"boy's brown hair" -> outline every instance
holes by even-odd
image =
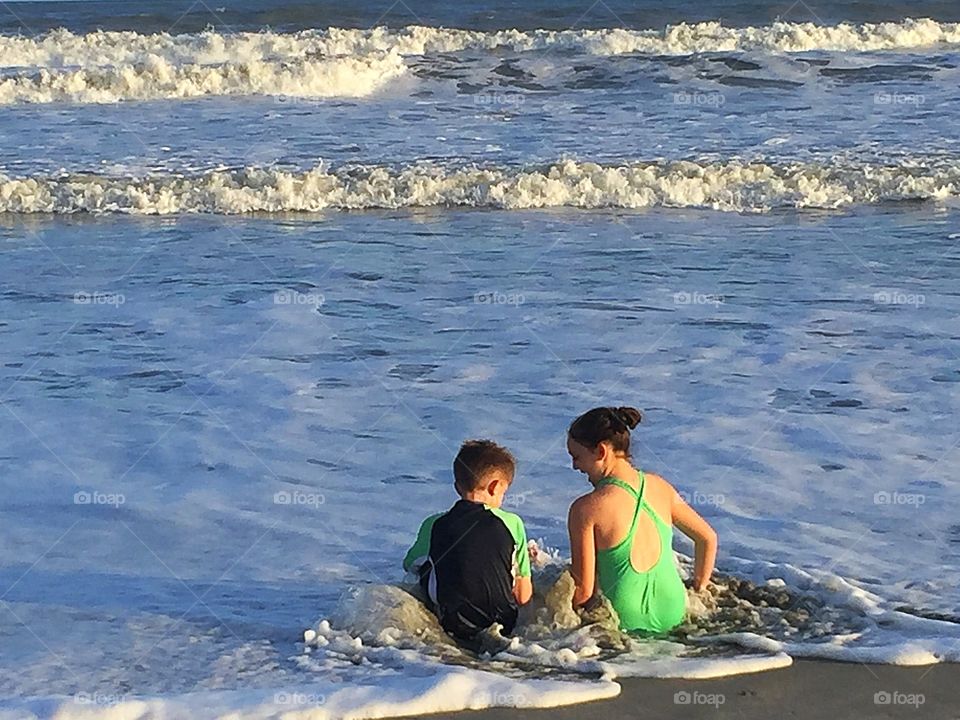
[[[516,462],[514,456],[505,448],[489,440],[468,440],[462,444],[453,464],[455,485],[459,492],[463,493],[475,490],[482,486],[483,482],[490,473],[500,471],[506,474],[508,482],[512,482],[515,470]]]

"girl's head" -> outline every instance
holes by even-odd
[[[591,482],[596,482],[607,475],[617,458],[630,458],[630,431],[640,423],[642,416],[639,410],[631,407],[599,407],[588,411],[575,419],[569,428],[567,447],[572,459],[574,468],[586,474]]]

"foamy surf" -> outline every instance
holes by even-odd
[[[399,169],[382,166],[349,166],[330,171],[321,165],[305,172],[255,168],[212,172],[194,177],[162,175],[143,177],[108,177],[94,174],[12,178],[0,174],[0,213],[121,213],[151,215],[190,213],[310,212],[431,207],[469,207],[514,210],[545,208],[608,208],[693,207],[735,212],[764,212],[777,208],[838,208],[901,201],[942,200],[957,196],[960,185],[960,166],[957,162],[909,160],[897,165],[852,164],[843,162],[781,164],[737,161],[702,163],[683,161],[610,165],[566,160],[544,167],[527,169],[466,167],[449,169],[423,163]]]
[[[109,703],[58,698],[45,698],[10,703],[7,709],[0,709],[0,720],[90,720],[106,718],[146,720],[167,720],[171,718],[198,718],[230,720],[288,720],[293,717],[314,720],[364,720],[370,718],[421,716],[433,713],[496,707],[548,708],[616,697],[620,691],[619,685],[611,681],[517,680],[490,672],[421,662],[414,652],[385,649],[375,656],[381,671],[358,672],[353,684],[345,683],[333,669],[334,680],[321,680],[308,684],[271,690],[217,691],[126,699]],[[304,658],[304,665],[316,670],[318,677],[326,673],[322,666]],[[411,674],[398,676],[396,668]]]
[[[908,666],[960,662],[960,623],[910,614],[848,580],[827,571],[798,569],[792,566],[761,562],[734,561],[737,573],[774,592],[790,587],[798,598],[810,601],[790,603],[790,611],[801,610],[802,623],[781,622],[785,617],[767,602],[750,610],[749,626],[737,627],[738,623],[731,623],[725,633],[720,626],[710,630],[711,640],[763,651],[786,653],[793,657],[807,657],[849,662],[875,663]]]
[[[827,571],[806,571],[789,565],[732,560],[736,575],[720,575],[708,592],[690,594],[687,620],[667,638],[636,637],[619,632],[617,618],[607,604],[590,613],[572,611],[573,582],[564,563],[556,552],[544,554],[534,573],[535,597],[524,609],[513,636],[505,638],[494,627],[483,639],[480,657],[459,647],[444,634],[434,616],[409,592],[396,586],[368,585],[350,589],[332,615],[304,633],[306,663],[330,673],[337,663],[395,665],[401,658],[492,672],[519,680],[578,676],[609,681],[624,677],[708,679],[790,666],[793,657],[809,657],[851,662],[870,662],[895,665],[919,665],[960,661],[960,624],[905,614],[890,607],[886,601]],[[680,555],[681,571],[689,577],[692,563]]]
[[[574,583],[557,551],[541,551],[534,569],[534,598],[523,607],[513,636],[504,638],[495,626],[481,638],[479,655],[459,647],[442,630],[434,615],[411,592],[396,586],[374,584],[350,588],[332,614],[304,632],[305,653],[327,673],[338,663],[377,664],[385,659],[392,665],[394,652],[413,653],[419,661],[495,672],[515,679],[572,678],[611,681],[618,677],[705,678],[721,677],[784,667],[793,662],[784,652],[759,649],[738,650],[720,642],[707,650],[698,642],[685,642],[680,638],[634,638],[620,631],[617,617],[606,601],[588,613],[572,610]]]
[[[0,104],[69,102],[80,103],[104,103],[217,96],[278,95],[296,97],[363,97],[374,93],[405,73],[406,67],[400,55],[377,53],[364,56],[280,61],[238,60],[220,65],[209,66],[196,64],[176,65],[158,55],[150,55],[140,63],[62,71],[45,69],[0,80]]]
[[[265,32],[254,33],[139,34],[135,32],[101,31],[78,35],[62,28],[34,38],[0,36],[0,67],[83,68],[137,64],[156,58],[172,64],[215,64],[293,60],[314,56],[362,56],[376,51],[410,56],[476,50],[508,49],[516,52],[558,50],[598,55],[637,53],[653,55],[686,55],[706,52],[761,51],[791,53],[813,51],[862,52],[936,48],[960,43],[960,23],[939,22],[924,18],[907,18],[896,22],[826,25],[804,22],[776,22],[767,26],[727,27],[718,21],[671,25],[662,29],[526,30],[475,31],[413,25],[395,29],[380,27],[365,29],[327,28],[288,33]]]

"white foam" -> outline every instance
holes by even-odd
[[[162,176],[119,178],[94,175],[12,178],[0,175],[0,213],[120,213],[162,215],[178,213],[317,212],[329,210],[461,206],[507,209],[554,208],[598,208],[699,207],[738,212],[764,212],[774,208],[831,208],[905,200],[940,200],[956,196],[960,187],[960,166],[954,163],[925,164],[918,161],[895,166],[805,163],[777,164],[740,162],[697,163],[684,161],[613,166],[567,160],[539,169],[478,168],[474,166],[448,170],[425,163],[397,170],[379,166],[357,166],[330,171],[321,166],[301,173],[255,168],[212,172],[196,177]]]
[[[504,638],[494,631],[488,639],[489,657],[478,666],[502,671],[522,668],[534,678],[550,667],[590,677],[643,677],[704,679],[788,667],[796,656],[840,661],[908,665],[960,662],[960,624],[914,616],[892,609],[885,600],[828,571],[802,570],[791,565],[730,559],[736,576],[770,589],[790,591],[795,598],[810,598],[825,610],[803,633],[786,640],[751,632],[691,636],[688,640],[631,638],[619,632],[615,615],[607,608],[586,616],[571,611],[573,582],[558,552],[542,551],[534,570],[535,595],[531,604],[523,609],[513,638]],[[337,662],[385,664],[391,666],[408,661],[407,652],[423,663],[442,662],[478,667],[477,661],[453,644],[426,608],[406,592],[394,586],[368,585],[352,589],[331,617],[306,632],[306,641],[326,660],[322,667],[329,671]],[[691,559],[680,556],[681,572],[689,574]],[[723,650],[723,645],[746,648],[750,653]],[[688,602],[690,616],[701,614]],[[779,625],[770,631],[783,632]]]
[[[169,718],[252,720],[277,720],[294,717],[308,717],[312,720],[328,720],[418,716],[441,712],[500,707],[547,708],[615,697],[621,692],[619,685],[610,681],[588,682],[549,680],[516,680],[489,672],[424,663],[414,653],[392,650],[389,654],[394,662],[402,663],[410,674],[367,670],[364,681],[345,687],[343,683],[319,680],[314,684],[268,690],[224,691],[125,699],[98,703],[93,695],[89,702],[70,698],[54,698],[23,701],[16,707],[0,713],[0,718],[75,720],[163,720]]]
[[[737,28],[724,26],[718,21],[674,25],[659,29],[636,30],[623,28],[557,31],[540,29],[523,31],[514,29],[488,32],[416,26],[393,29],[382,27],[367,29],[328,28],[288,33],[263,32],[221,34],[213,31],[179,35],[108,31],[76,34],[62,28],[34,38],[0,36],[0,67],[95,67],[137,64],[155,57],[174,64],[215,64],[300,59],[306,56],[361,55],[383,51],[411,55],[505,48],[517,51],[556,49],[599,55],[638,53],[662,55],[684,55],[705,52],[758,50],[771,52],[900,50],[960,43],[960,23],[944,23],[922,18],[908,18],[894,22],[825,26],[812,23],[777,22],[767,26]]]
[[[317,668],[330,673],[340,664],[378,664],[392,667],[404,664],[410,651],[419,662],[442,662],[515,675],[521,670],[526,677],[537,678],[554,669],[591,678],[643,677],[707,679],[790,666],[792,659],[781,651],[743,654],[726,649],[706,655],[699,646],[666,639],[632,638],[619,631],[619,621],[607,603],[583,615],[572,609],[574,583],[558,551],[540,547],[534,565],[534,597],[522,610],[512,637],[504,637],[492,629],[483,640],[483,661],[459,648],[442,630],[434,615],[409,593],[395,586],[374,584],[355,587],[345,594],[331,616],[305,632],[304,639],[323,661]]]
[[[403,59],[395,53],[380,53],[354,57],[293,60],[287,62],[258,60],[238,61],[212,66],[195,64],[177,65],[156,54],[137,64],[128,63],[107,67],[60,71],[45,69],[0,80],[0,104],[68,102],[87,103],[112,103],[124,101],[187,98],[209,96],[265,94],[301,97],[362,97],[372,94],[407,71]]]
[[[855,631],[829,633],[822,641],[778,640],[750,632],[734,633],[716,638],[738,645],[766,652],[785,653],[795,657],[810,657],[837,661],[875,663],[908,666],[960,662],[960,624],[910,615],[893,609],[887,601],[830,572],[818,570],[802,570],[789,565],[733,560],[738,573],[760,583],[781,582],[803,591],[813,593],[833,609],[856,617],[862,627]]]

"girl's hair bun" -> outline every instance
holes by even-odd
[[[634,429],[642,420],[642,413],[634,407],[618,407],[613,410],[618,419],[630,430]]]
[[[632,407],[600,406],[585,412],[571,423],[568,432],[569,437],[588,448],[595,448],[602,442],[609,442],[615,451],[629,457],[630,431],[640,423],[642,416],[640,411]]]

